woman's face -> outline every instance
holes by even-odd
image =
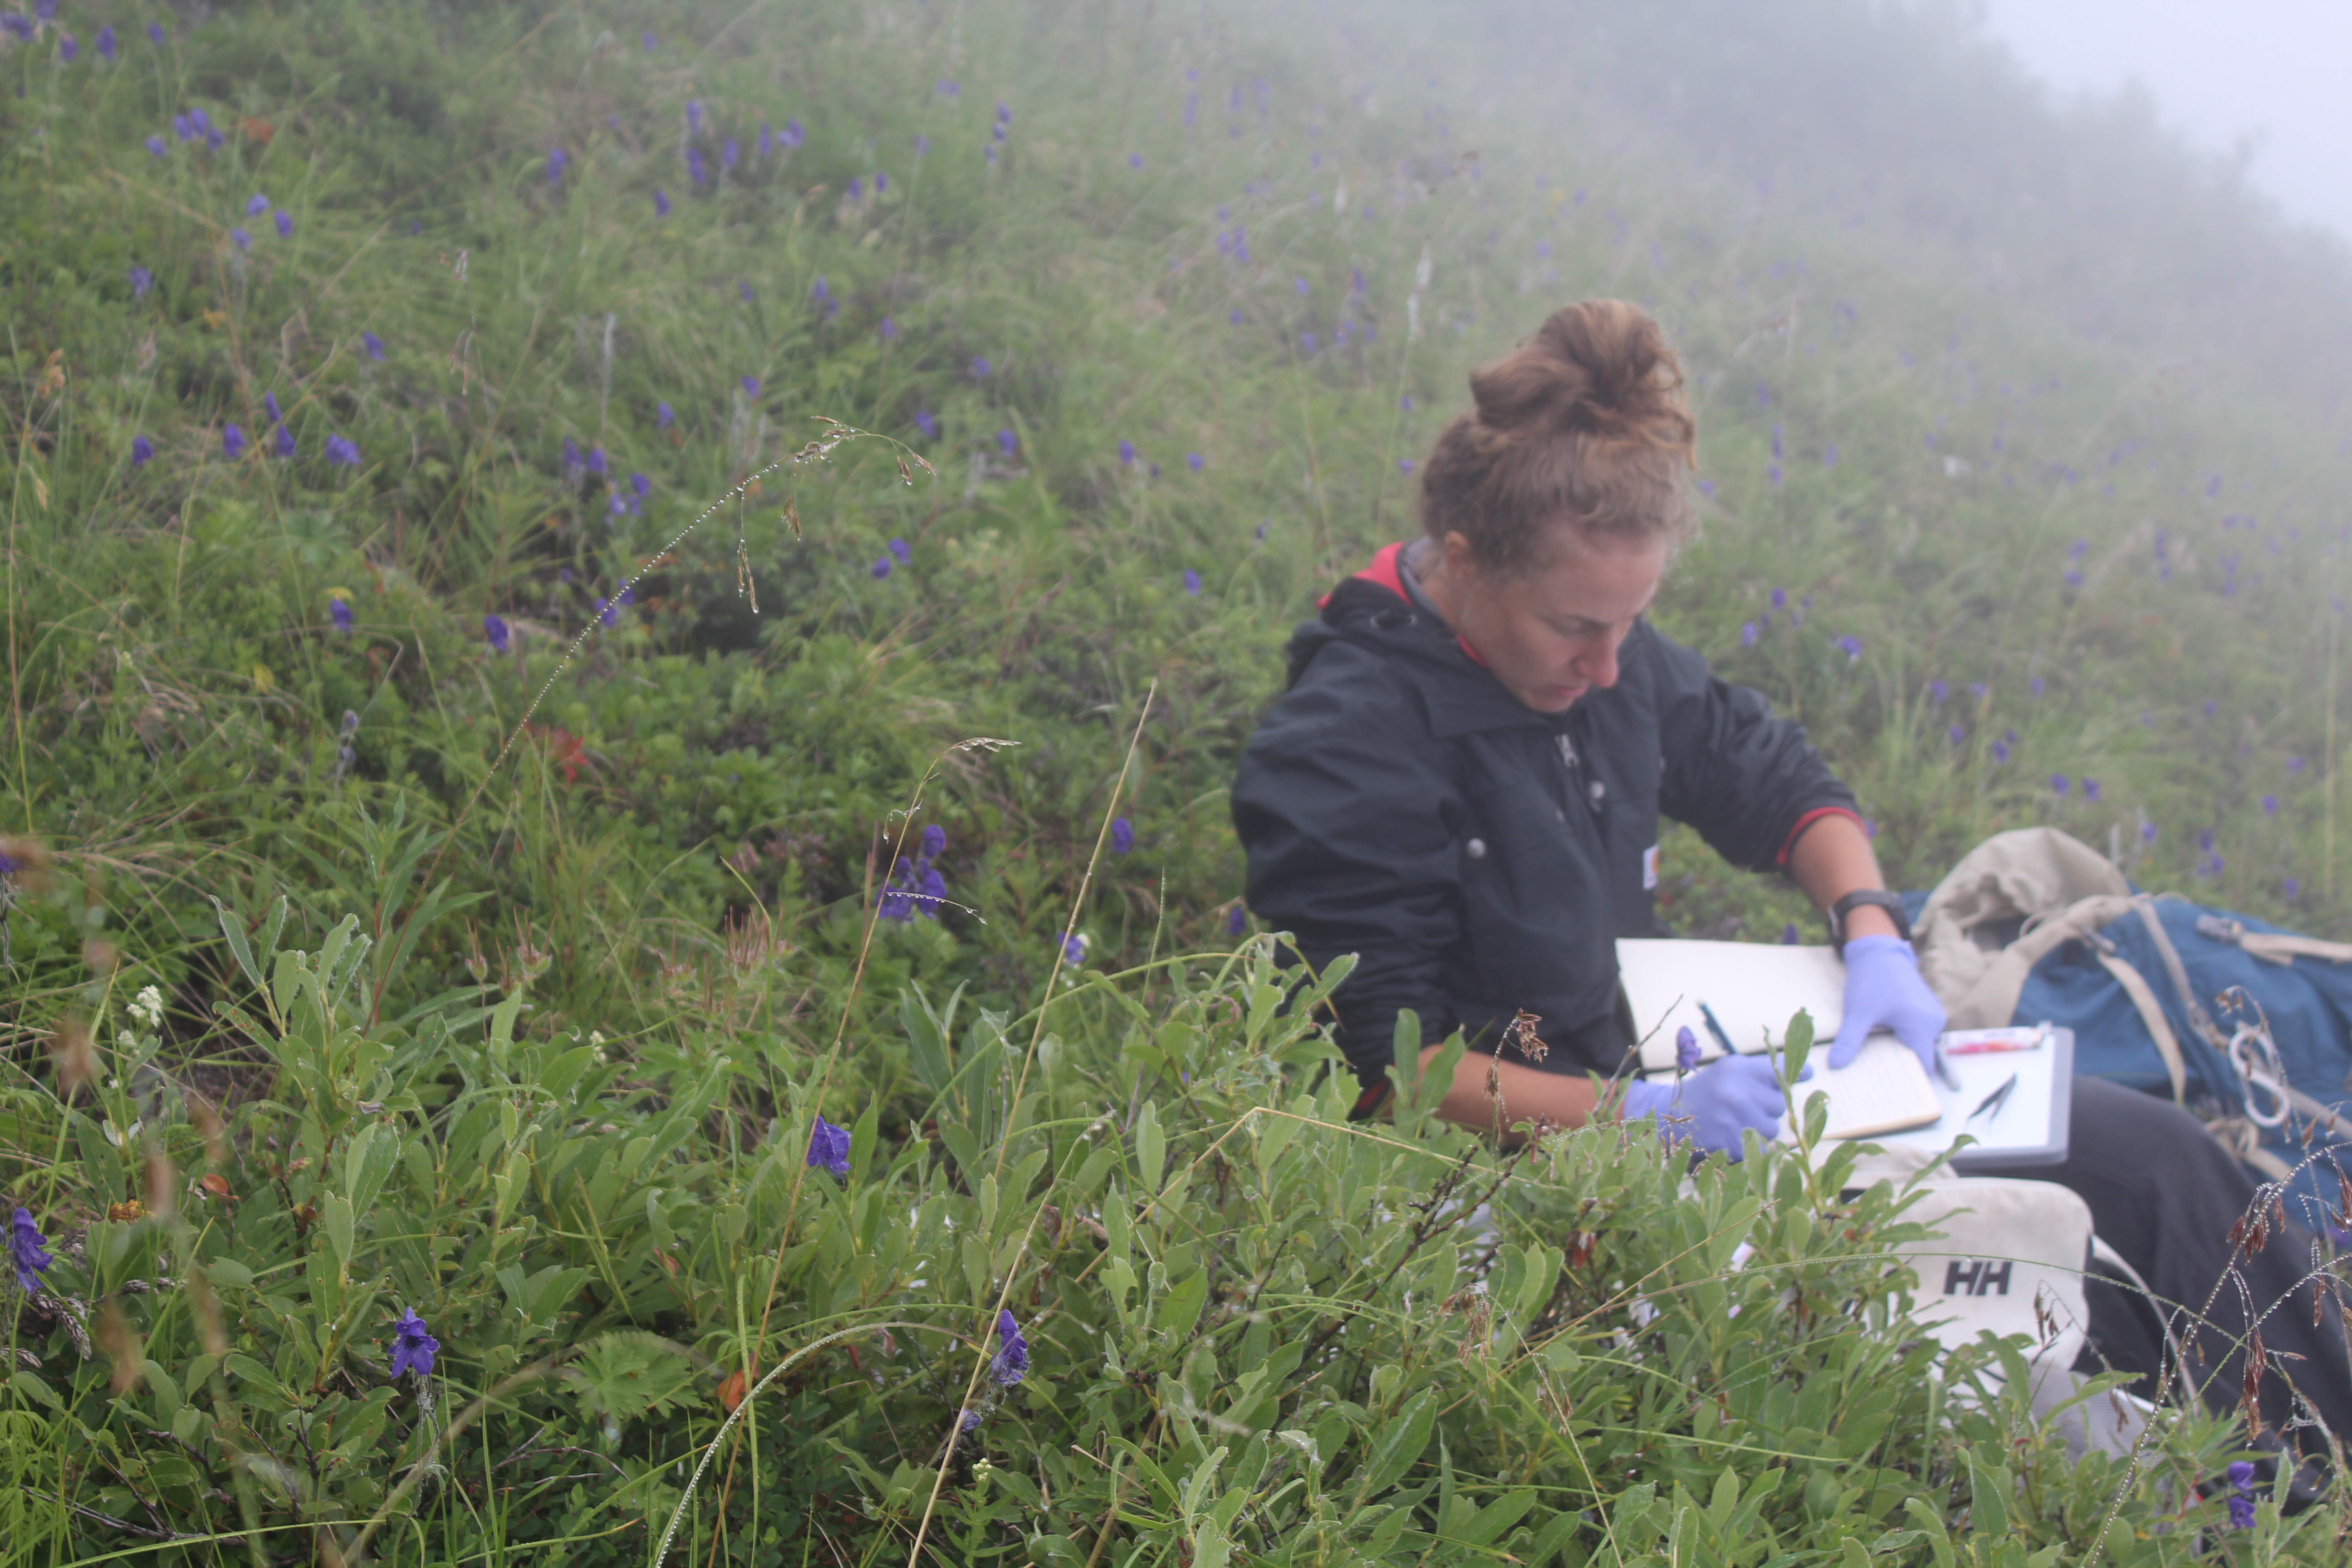
[[[1453,604],[1444,604],[1455,630],[1482,656],[1489,669],[1520,702],[1541,713],[1563,712],[1592,689],[1612,687],[1618,678],[1617,650],[1658,591],[1668,557],[1664,542],[1594,540],[1564,527],[1556,529],[1541,569],[1519,577],[1480,573],[1465,535],[1451,532],[1444,542],[1444,570]]]

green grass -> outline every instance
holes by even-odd
[[[1038,1367],[951,1463],[929,1539],[958,1563],[1103,1561],[1472,1560],[1489,1548],[1628,1562],[1844,1562],[1876,1542],[1895,1561],[2077,1557],[2117,1497],[2116,1561],[2187,1561],[2198,1531],[2155,1530],[2229,1441],[2217,1427],[2168,1431],[2154,1479],[2065,1469],[2030,1440],[1995,1472],[2012,1405],[1954,1416],[1874,1259],[1900,1224],[1884,1190],[1845,1215],[1788,1160],[1709,1170],[1688,1205],[1654,1154],[1599,1129],[1515,1163],[1424,1123],[1347,1131],[1318,1041],[1274,1018],[1263,944],[1224,935],[1242,879],[1223,794],[1239,745],[1279,683],[1281,641],[1333,579],[1414,527],[1411,476],[1477,363],[1580,294],[1646,300],[1684,350],[1701,417],[1707,531],[1669,583],[1659,621],[1800,717],[1862,795],[1892,877],[1919,887],[1988,832],[2047,821],[2124,855],[2135,878],[2332,935],[2342,927],[2335,708],[2347,461],[2329,426],[2224,353],[2210,376],[2125,333],[2086,339],[2056,303],[1982,289],[1968,251],[1754,190],[1643,117],[1594,99],[1566,139],[1553,101],[1447,97],[1470,35],[1398,47],[1411,16],[1331,35],[1301,12],[1237,19],[1127,5],[517,8],[336,4],[233,9],[152,45],[126,9],[118,59],[57,62],[56,35],[0,50],[0,279],[6,311],[6,819],[47,860],[13,885],[0,1023],[0,1183],[71,1247],[52,1285],[121,1309],[142,1350],[77,1354],[61,1325],[23,1313],[10,1341],[40,1362],[0,1396],[0,1561],[260,1560],[353,1537],[459,1409],[501,1388],[370,1550],[407,1563],[649,1556],[728,1371],[882,1319],[928,1327],[821,1350],[762,1394],[689,1515],[698,1552],[755,1562],[903,1561],[940,1449],[999,1299],[1034,1326]],[[1666,845],[1667,916],[1686,931],[1767,939],[1810,916],[1792,889],[1728,872],[1681,833]],[[938,824],[952,910],[904,926],[869,920],[896,854]],[[388,1323],[414,1306],[445,1342],[436,1405],[384,1376]],[[1457,1180],[1496,1188],[1497,1244],[1411,1208]],[[318,954],[354,921],[333,998],[226,935]],[[854,1130],[845,1184],[800,1159],[819,1110]],[[1483,1357],[1454,1299],[1476,1278],[1507,1327]],[[2324,1520],[2231,1545],[2325,1562]],[[73,1090],[47,1042],[87,1026],[97,1081]],[[2205,330],[2159,278],[2112,304]],[[1773,1309],[1784,1286],[1864,1306],[1799,1323]],[[1065,928],[1087,948],[1038,1022]],[[824,416],[869,433],[797,465]],[[1135,852],[1094,858],[1110,814],[1134,822]],[[224,141],[180,141],[172,117],[200,107]],[[1282,1360],[1344,1318],[1328,1361]],[[1622,1347],[1635,1294],[1664,1314]],[[2021,223],[2021,265],[2060,253]]]

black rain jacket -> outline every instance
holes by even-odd
[[[1727,860],[1761,872],[1783,864],[1793,837],[1813,816],[1855,805],[1794,722],[1774,718],[1761,694],[1713,679],[1701,657],[1639,622],[1620,649],[1620,679],[1558,715],[1538,714],[1512,697],[1440,620],[1416,609],[1402,587],[1393,544],[1325,599],[1320,618],[1299,626],[1288,647],[1289,683],[1246,746],[1232,795],[1233,818],[1247,855],[1247,904],[1318,968],[1341,952],[1359,954],[1358,965],[1334,995],[1340,1047],[1369,1091],[1383,1082],[1398,1014],[1414,1010],[1427,1043],[1460,1028],[1488,1046],[1522,1008],[1539,1016],[1549,1071],[1615,1072],[1628,1043],[1618,1006],[1615,938],[1664,934],[1654,911],[1660,816],[1690,824]]]

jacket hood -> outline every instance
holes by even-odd
[[[1445,736],[1527,724],[1558,730],[1566,724],[1569,712],[1549,716],[1528,708],[1513,697],[1453,629],[1415,605],[1406,592],[1399,569],[1402,542],[1382,547],[1365,568],[1341,582],[1320,601],[1318,618],[1297,626],[1287,645],[1287,687],[1296,686],[1318,655],[1332,643],[1344,641],[1380,656],[1423,692],[1433,734]]]

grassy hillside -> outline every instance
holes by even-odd
[[[2138,879],[2336,935],[2345,450],[2283,376],[2273,402],[2081,321],[1935,235],[1767,194],[1676,126],[1603,100],[1491,95],[1400,25],[1118,5],[520,7],[327,3],[194,12],[69,5],[0,37],[0,284],[6,304],[6,962],[0,983],[0,1181],[59,1248],[41,1298],[5,1295],[19,1363],[0,1404],[0,1558],[68,1563],[125,1550],[205,1560],[367,1550],[424,1563],[567,1549],[644,1559],[743,1378],[780,1369],[691,1505],[701,1560],[881,1562],[923,1530],[947,1561],[1318,1561],[1359,1555],[1678,1561],[1841,1561],[2083,1552],[2116,1498],[2118,1561],[2186,1561],[2199,1531],[2158,1530],[2226,1456],[2217,1428],[2168,1429],[2152,1472],[2066,1471],[2030,1439],[1994,1468],[2014,1399],[1953,1425],[1876,1249],[1901,1231],[1887,1193],[1845,1206],[1791,1160],[1710,1168],[1688,1206],[1656,1155],[1601,1129],[1511,1160],[1423,1123],[1349,1131],[1318,1040],[1278,1019],[1223,798],[1236,749],[1279,682],[1281,640],[1334,578],[1413,527],[1412,471],[1476,363],[1578,295],[1643,299],[1684,348],[1701,413],[1707,537],[1677,565],[1659,620],[1802,718],[1861,794],[1894,875],[1916,887],[1990,830],[2048,820],[2116,852]],[[1688,931],[1776,939],[1802,900],[1668,843],[1669,917]],[[388,1360],[405,1310],[442,1342],[431,1383]],[[2265,1520],[2260,1547],[2325,1561],[2324,1521]],[[997,1310],[1027,1326],[1032,1375],[998,1381]],[[808,1160],[819,1113],[850,1131],[841,1177]],[[2178,280],[2148,271],[2116,310],[2172,311]]]

